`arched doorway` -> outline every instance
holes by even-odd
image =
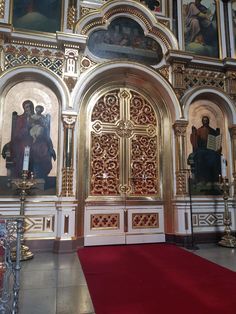
[[[162,137],[161,114],[158,108],[158,104],[153,104],[147,96],[133,88],[125,87],[118,87],[101,92],[99,96],[95,97],[88,106],[88,113],[87,118],[89,122],[86,141],[88,166],[86,172],[86,182],[84,198],[85,224],[85,245],[120,243],[161,242],[165,241],[164,226],[164,216],[163,195],[161,185],[161,167]]]
[[[77,104],[78,122],[75,132],[78,145],[78,157],[76,162],[78,183],[77,187],[78,207],[76,214],[76,235],[84,241],[85,245],[93,245],[119,243],[153,242],[164,241],[166,233],[173,233],[175,226],[175,213],[172,202],[175,186],[175,162],[173,149],[175,141],[172,125],[181,118],[181,108],[173,90],[164,77],[155,71],[137,63],[123,62],[108,62],[102,66],[98,66],[90,70],[85,79],[77,82],[76,86],[73,92],[73,102]],[[119,151],[119,176],[114,176],[112,180],[116,184],[113,192],[102,192],[108,182],[108,173],[103,169],[97,177],[91,169],[92,143],[92,130],[94,134],[94,142],[101,137],[103,131],[106,138],[111,131],[110,138],[117,141],[120,148]],[[152,138],[156,136],[156,144],[158,152],[155,156],[156,160],[155,184],[151,193],[144,193],[144,183],[147,184],[147,177],[141,175],[141,169],[137,176],[130,167],[132,152],[132,139],[141,135]],[[138,102],[147,104],[147,109],[152,113],[155,122],[138,125],[134,117],[130,119],[130,101],[137,98],[133,96],[138,95]],[[106,120],[107,109],[104,109],[104,99],[112,100],[115,104],[114,108],[119,107],[119,113],[113,121]],[[153,226],[144,225],[134,226],[134,217],[139,217],[135,220],[148,221],[153,212],[156,219]],[[134,188],[135,179],[144,180],[143,184],[139,184]],[[98,188],[93,185],[99,181],[102,185]],[[112,115],[117,113],[110,110]],[[101,119],[98,112],[102,112]],[[128,137],[123,136],[128,133]],[[121,103],[123,106],[120,110]]]

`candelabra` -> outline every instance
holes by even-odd
[[[25,203],[26,197],[31,188],[36,185],[36,181],[33,177],[33,173],[31,173],[30,179],[28,176],[28,172],[27,170],[23,170],[22,174],[22,178],[12,180],[12,184],[14,184],[19,192],[20,198],[20,216],[23,216],[24,220],[25,218]],[[28,246],[24,245],[24,234],[25,228],[23,227],[22,235],[21,240],[21,256],[20,260],[23,261],[28,260],[33,258],[33,253],[30,251]],[[15,258],[15,253],[13,250],[12,257],[14,260]]]
[[[234,248],[236,247],[236,239],[231,233],[231,216],[228,207],[228,201],[230,189],[230,185],[229,180],[225,177],[221,178],[220,179],[220,188],[222,192],[224,203],[224,224],[225,228],[224,230],[224,234],[222,238],[218,243],[220,245],[225,247]]]

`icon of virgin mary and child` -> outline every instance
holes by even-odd
[[[43,115],[44,107],[41,105],[34,106],[33,102],[29,100],[25,100],[22,105],[24,111],[23,114],[19,115],[14,111],[12,115],[12,124],[11,141],[4,145],[2,152],[2,156],[6,159],[6,167],[11,178],[20,178],[22,174],[22,169],[25,147],[30,146],[29,172],[33,173],[35,178],[46,179],[52,168],[52,159],[56,161],[56,154],[53,148],[53,144],[50,135],[50,115]]]

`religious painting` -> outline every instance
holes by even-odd
[[[50,89],[39,83],[24,82],[17,84],[7,93],[2,113],[3,119],[1,138],[0,179],[0,195],[13,195],[17,194],[15,182],[22,178],[23,169],[27,174],[29,178],[35,179],[35,188],[31,191],[33,195],[49,195],[56,194],[56,177],[57,173],[56,169],[57,153],[58,125],[58,102],[56,97]]]
[[[227,171],[223,162],[225,159],[224,153],[226,150],[224,137],[225,129],[223,122],[224,120],[222,112],[217,106],[209,101],[198,101],[190,106],[190,123],[187,131],[188,139],[188,156],[187,161],[191,171],[191,192],[195,195],[217,195],[221,194],[219,187],[219,177]]]
[[[59,0],[13,0],[13,6],[12,19],[13,27],[19,29],[24,29],[43,32],[50,32],[54,33],[61,30],[61,18],[63,1]]]
[[[162,60],[163,56],[162,50],[160,44],[152,38],[145,35],[143,30],[141,26],[135,21],[131,19],[124,17],[119,17],[111,22],[107,30],[102,29],[98,29],[93,32],[90,36],[88,42],[88,47],[90,52],[96,57],[107,59],[123,59],[136,61],[150,65],[156,65]]]
[[[198,55],[210,57],[219,58],[219,39],[218,35],[219,31],[218,26],[218,2],[215,0],[197,0],[193,1],[189,0],[183,0],[182,5],[183,16],[184,42],[186,51]]]

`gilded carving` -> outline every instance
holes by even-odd
[[[62,119],[64,130],[64,156],[62,172],[62,187],[61,196],[74,196],[73,189],[73,182],[74,170],[72,166],[73,164],[73,154],[74,136],[73,131],[74,133],[74,127],[76,122],[77,116],[76,114],[72,115],[64,115],[63,114]],[[71,146],[67,144],[71,142]]]
[[[158,22],[162,24],[168,28],[170,29],[170,21],[165,19],[162,19],[158,18]]]
[[[151,33],[155,35],[159,38],[160,38],[163,43],[168,50],[171,49],[171,44],[167,37],[159,30],[158,29],[153,27]]]
[[[147,125],[147,124],[151,125],[156,125],[157,121],[156,122],[156,117],[152,107],[151,106],[144,98],[139,95],[135,93],[132,93],[130,108],[131,121],[135,124],[138,125]]]
[[[131,141],[131,157],[132,163],[131,176],[132,194],[139,195],[146,195],[157,194],[159,193],[158,186],[158,152],[157,137],[150,137],[142,135],[135,135]]]
[[[74,196],[73,189],[73,179],[74,169],[70,168],[63,168],[62,171],[62,187],[61,196],[68,197],[70,197]]]
[[[158,68],[158,72],[166,79],[169,80],[169,67],[167,66],[165,66],[159,69]]]
[[[5,0],[0,0],[0,18],[2,18],[3,20],[5,13]]]
[[[176,194],[179,195],[186,195],[187,193],[187,183],[186,185],[187,180],[186,171],[177,171],[176,174]]]
[[[158,213],[133,213],[132,216],[132,228],[135,229],[141,229],[158,228],[159,226],[159,217]]]
[[[76,21],[77,15],[77,8],[76,1],[75,1],[70,5],[68,6],[67,15],[67,28],[73,30],[74,25]]]
[[[152,107],[147,100],[136,92],[126,89],[109,91],[109,92],[100,97],[95,104],[91,116],[92,123],[91,142],[91,176],[90,191],[91,195],[112,195],[129,194],[146,196],[159,194],[159,181],[158,174],[159,164],[158,159],[159,153],[157,123],[156,115]],[[125,164],[130,165],[125,169],[121,168]],[[131,154],[126,154],[128,149]]]
[[[134,127],[131,121],[126,121],[122,120],[118,122],[117,129],[117,134],[121,137],[125,137],[127,138],[132,136]]]
[[[118,195],[119,173],[120,169],[119,154],[119,141],[117,136],[113,134],[103,134],[99,135],[92,133],[92,140],[91,147],[92,145],[91,162],[91,185],[90,187],[92,195]]]
[[[95,214],[91,215],[91,224],[90,222],[91,230],[97,229],[95,230],[102,229],[118,229],[120,226],[120,216],[121,215],[112,213],[110,214]]]
[[[64,128],[74,128],[75,123],[77,119],[77,116],[76,115],[70,116],[72,115],[65,115],[61,117],[63,118],[62,119]]]
[[[184,78],[186,88],[189,88],[197,86],[208,86],[215,87],[220,89],[224,89],[225,84],[224,81],[224,73],[214,71],[195,69],[191,68],[187,68],[186,71]]]
[[[87,15],[94,11],[95,11],[95,9],[81,6],[80,9],[80,16],[82,17]]]
[[[185,195],[187,192],[187,181],[186,170],[182,170],[186,168],[185,162],[186,163],[185,141],[188,122],[186,121],[176,121],[173,127],[175,134],[175,139],[176,151],[178,152],[176,155],[176,170],[177,168],[176,175],[176,194],[179,195]]]
[[[118,120],[120,119],[120,100],[118,96],[118,91],[114,91],[105,95],[101,98],[99,100],[96,104],[93,110],[92,117],[92,121],[99,120],[100,122],[107,123],[114,123]]]
[[[176,121],[174,125],[173,124],[174,131],[176,136],[181,136],[185,137],[186,136],[186,132],[188,123],[187,121]]]

